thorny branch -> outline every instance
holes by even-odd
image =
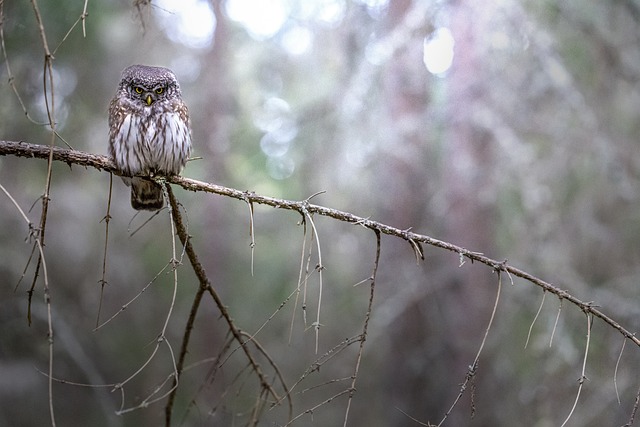
[[[178,236],[184,247],[188,258],[199,281],[200,286],[195,296],[187,323],[176,368],[176,374],[174,378],[174,387],[165,408],[165,425],[170,427],[177,382],[183,369],[189,341],[196,315],[204,294],[209,292],[225,320],[234,339],[239,343],[245,354],[251,367],[258,377],[264,391],[276,401],[281,399],[267,378],[247,345],[250,340],[245,340],[245,334],[237,328],[225,306],[210,281],[192,245],[186,228],[179,210],[179,204],[172,191],[170,186],[166,186],[169,201],[173,214],[173,218]],[[292,405],[288,389],[276,368],[277,372],[285,391],[289,406],[290,419],[292,410]],[[255,346],[261,349],[258,343],[254,341]]]
[[[55,145],[56,135],[55,95],[53,81],[53,56],[50,50],[40,9],[36,0],[30,0],[38,27],[44,55],[43,68],[43,87],[44,102],[47,113],[48,122],[51,132],[47,162],[47,171],[42,199],[42,208],[39,229],[39,245],[45,246],[45,234],[52,176],[53,154],[52,150]],[[44,294],[47,307],[48,332],[49,340],[49,378],[48,382],[50,419],[52,427],[56,425],[53,401],[53,350],[54,336],[51,309],[51,294],[48,281],[44,281]],[[29,311],[31,307],[31,300],[40,269],[45,263],[41,246],[31,287],[29,291]],[[30,311],[27,319],[31,320]]]
[[[498,261],[484,255],[453,244],[424,235],[404,230],[346,212],[309,203],[305,201],[296,201],[274,198],[179,176],[167,177],[167,182],[178,185],[188,190],[207,192],[234,198],[246,202],[265,205],[281,209],[294,210],[304,215],[305,213],[325,216],[353,224],[357,224],[390,236],[398,237],[409,242],[412,248],[417,244],[425,244],[453,252],[464,258],[487,265],[498,272],[504,272],[511,276],[519,277],[557,296],[561,302],[566,300],[578,307],[584,312],[598,318],[616,330],[626,338],[640,347],[640,339],[613,319],[600,310],[592,303],[583,301],[564,290],[525,271],[510,265],[504,261]],[[113,164],[106,156],[55,147],[51,147],[21,142],[0,140],[0,155],[11,155],[22,157],[47,159],[51,151],[53,160],[93,168],[118,174]]]

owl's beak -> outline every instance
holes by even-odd
[[[147,95],[146,100],[147,105],[151,105],[153,101],[152,97],[150,96],[152,95]]]

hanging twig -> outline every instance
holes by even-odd
[[[368,304],[363,326],[358,353],[352,379],[347,405],[345,412],[343,427],[347,426],[348,417],[352,401],[356,388],[355,388],[364,349],[364,344],[367,338],[368,327],[373,307],[373,303],[376,279],[379,265],[381,248],[381,238],[379,230],[374,230],[376,238],[376,254],[372,274],[370,278],[370,291]]]
[[[484,335],[477,353],[472,364],[470,365],[464,381],[461,386],[458,394],[453,403],[447,412],[437,426],[441,427],[456,406],[464,394],[469,384],[474,380],[478,367],[479,359],[482,352],[494,320],[500,298],[501,290],[501,274],[500,270],[496,270],[498,277],[498,284],[496,293],[496,297],[490,318],[486,328]],[[474,409],[472,399],[472,416]]]
[[[544,301],[546,296],[546,292],[547,291],[543,292],[542,299],[538,309],[530,326],[528,332],[527,337],[524,348],[527,349],[528,345],[532,331],[532,330],[541,311],[544,304]]]
[[[561,425],[561,427],[565,426],[572,416],[577,406],[582,389],[585,382],[588,379],[585,374],[586,370],[586,365],[588,353],[590,345],[591,333],[593,318],[589,313],[585,313],[587,322],[587,336],[582,366],[581,375],[578,381],[579,385],[577,393],[572,407],[569,413],[564,421]]]
[[[107,283],[106,277],[107,263],[107,256],[109,233],[109,223],[111,218],[110,213],[111,201],[112,197],[113,179],[113,174],[110,174],[109,183],[109,188],[107,206],[107,211],[103,219],[105,223],[105,239],[103,255],[102,276],[99,281],[100,287],[101,285],[98,309],[96,320],[96,329],[99,325],[101,312],[104,293],[104,289]]]
[[[619,405],[621,404],[617,381],[618,370],[622,356],[627,340],[625,339],[624,338],[620,352],[615,365],[613,380],[614,384],[614,388],[616,393],[617,400]]]
[[[563,299],[560,299],[559,304],[558,311],[551,334],[549,342],[549,347],[552,347],[553,341],[559,320],[562,311],[562,307]]]

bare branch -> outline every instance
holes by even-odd
[[[246,342],[243,338],[243,333],[239,330],[219,295],[211,283],[193,247],[189,236],[179,214],[178,202],[173,193],[170,186],[166,186],[167,195],[173,214],[173,220],[176,226],[176,231],[181,241],[185,248],[185,251],[200,284],[200,292],[206,292],[210,294],[226,322],[233,337],[240,345],[245,354],[252,369],[258,377],[262,388],[268,392],[277,402],[280,398],[267,379],[252,353],[249,349]],[[185,334],[176,370],[176,381],[179,376],[188,344],[188,336]],[[167,426],[170,425],[174,395],[173,393],[169,396],[169,401],[165,409],[165,421]],[[201,302],[194,301],[192,308],[192,315],[195,319],[197,308]],[[172,178],[167,178],[167,182],[172,182]],[[193,327],[187,325],[187,329]],[[196,295],[197,299],[201,298]]]
[[[404,240],[422,243],[456,253],[463,259],[466,258],[486,265],[498,271],[502,271],[525,280],[555,295],[561,300],[566,300],[575,305],[585,312],[603,321],[635,344],[640,347],[640,339],[617,322],[595,307],[592,303],[583,301],[564,290],[525,271],[488,257],[478,252],[474,252],[451,243],[420,234],[400,229],[347,212],[308,203],[307,201],[294,201],[259,195],[252,192],[243,191],[179,176],[172,176],[165,179],[170,183],[178,185],[188,190],[206,192],[234,198],[246,202],[271,206],[277,208],[297,211],[304,216],[305,212],[324,216],[348,223],[360,225],[387,235],[398,237]],[[0,140],[0,155],[11,155],[22,157],[47,159],[51,150],[53,160],[65,162],[70,165],[74,164],[119,174],[114,165],[106,156],[55,147],[50,147],[20,142]]]
[[[636,394],[635,401],[634,399],[634,404],[629,420],[623,427],[629,427],[633,425],[638,408],[640,405],[640,388],[639,388]]]

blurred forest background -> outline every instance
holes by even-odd
[[[640,328],[640,208],[640,156],[638,152],[640,121],[640,5],[639,1],[421,0],[182,0],[87,2],[86,37],[80,24],[68,31],[83,13],[84,1],[38,0],[53,57],[56,131],[75,149],[100,154],[107,153],[107,109],[124,67],[136,63],[167,66],[175,71],[191,114],[196,160],[188,163],[183,176],[275,197],[302,200],[322,190],[311,202],[445,240],[519,267],[596,305],[632,332]],[[451,405],[480,344],[495,300],[497,277],[487,266],[459,262],[457,255],[429,247],[418,264],[409,243],[383,235],[373,314],[347,425],[406,426],[439,422]],[[100,299],[109,173],[54,163],[45,247],[55,328],[54,377],[94,385],[123,382],[147,360],[170,306],[173,278],[164,271],[138,299],[103,328],[94,331]],[[526,347],[527,335],[543,298],[542,290],[518,278],[504,289],[473,385],[444,425],[504,425],[559,426],[570,413],[577,393],[586,342],[585,314],[569,304],[547,295]],[[239,328],[253,334],[297,287],[303,238],[299,213],[255,205],[253,269],[247,204],[229,198],[177,189],[197,253]],[[33,278],[34,261],[20,282],[31,251],[28,227],[8,198],[0,194],[0,425],[49,426],[47,383],[48,358],[46,309],[39,278],[33,302],[33,325],[27,326],[27,291]],[[320,355],[361,331],[369,294],[368,284],[354,285],[370,277],[376,248],[373,232],[327,218],[315,217],[324,266],[319,353],[315,354],[315,334],[289,300],[257,336],[292,386]],[[214,358],[226,341],[227,327],[211,302],[199,312],[177,399],[173,426],[244,425],[249,419],[256,387],[241,353],[236,351],[213,377]],[[50,140],[43,90],[43,48],[31,1],[1,1],[5,54],[0,61],[0,139],[47,145]],[[114,178],[102,321],[114,314],[158,274],[171,258],[171,231],[166,210],[131,236],[150,214],[133,215],[127,186]],[[638,389],[640,350],[629,342],[621,356],[623,337],[596,320],[591,334],[584,387],[568,426],[623,425],[629,421]],[[118,416],[122,396],[109,387],[89,388],[54,382],[53,399],[58,425],[153,426],[164,424],[164,402]],[[0,182],[37,225],[46,175],[46,161],[0,156]],[[304,379],[294,395],[294,415],[303,413],[349,385],[357,348],[353,345]],[[124,408],[136,406],[172,373],[170,353],[162,346],[158,356],[125,387]],[[179,268],[178,296],[166,336],[176,352],[198,283],[188,265]],[[300,417],[293,425],[343,425],[346,395]],[[259,425],[284,425],[287,408],[264,412]],[[318,272],[309,279],[308,313],[317,309]]]

